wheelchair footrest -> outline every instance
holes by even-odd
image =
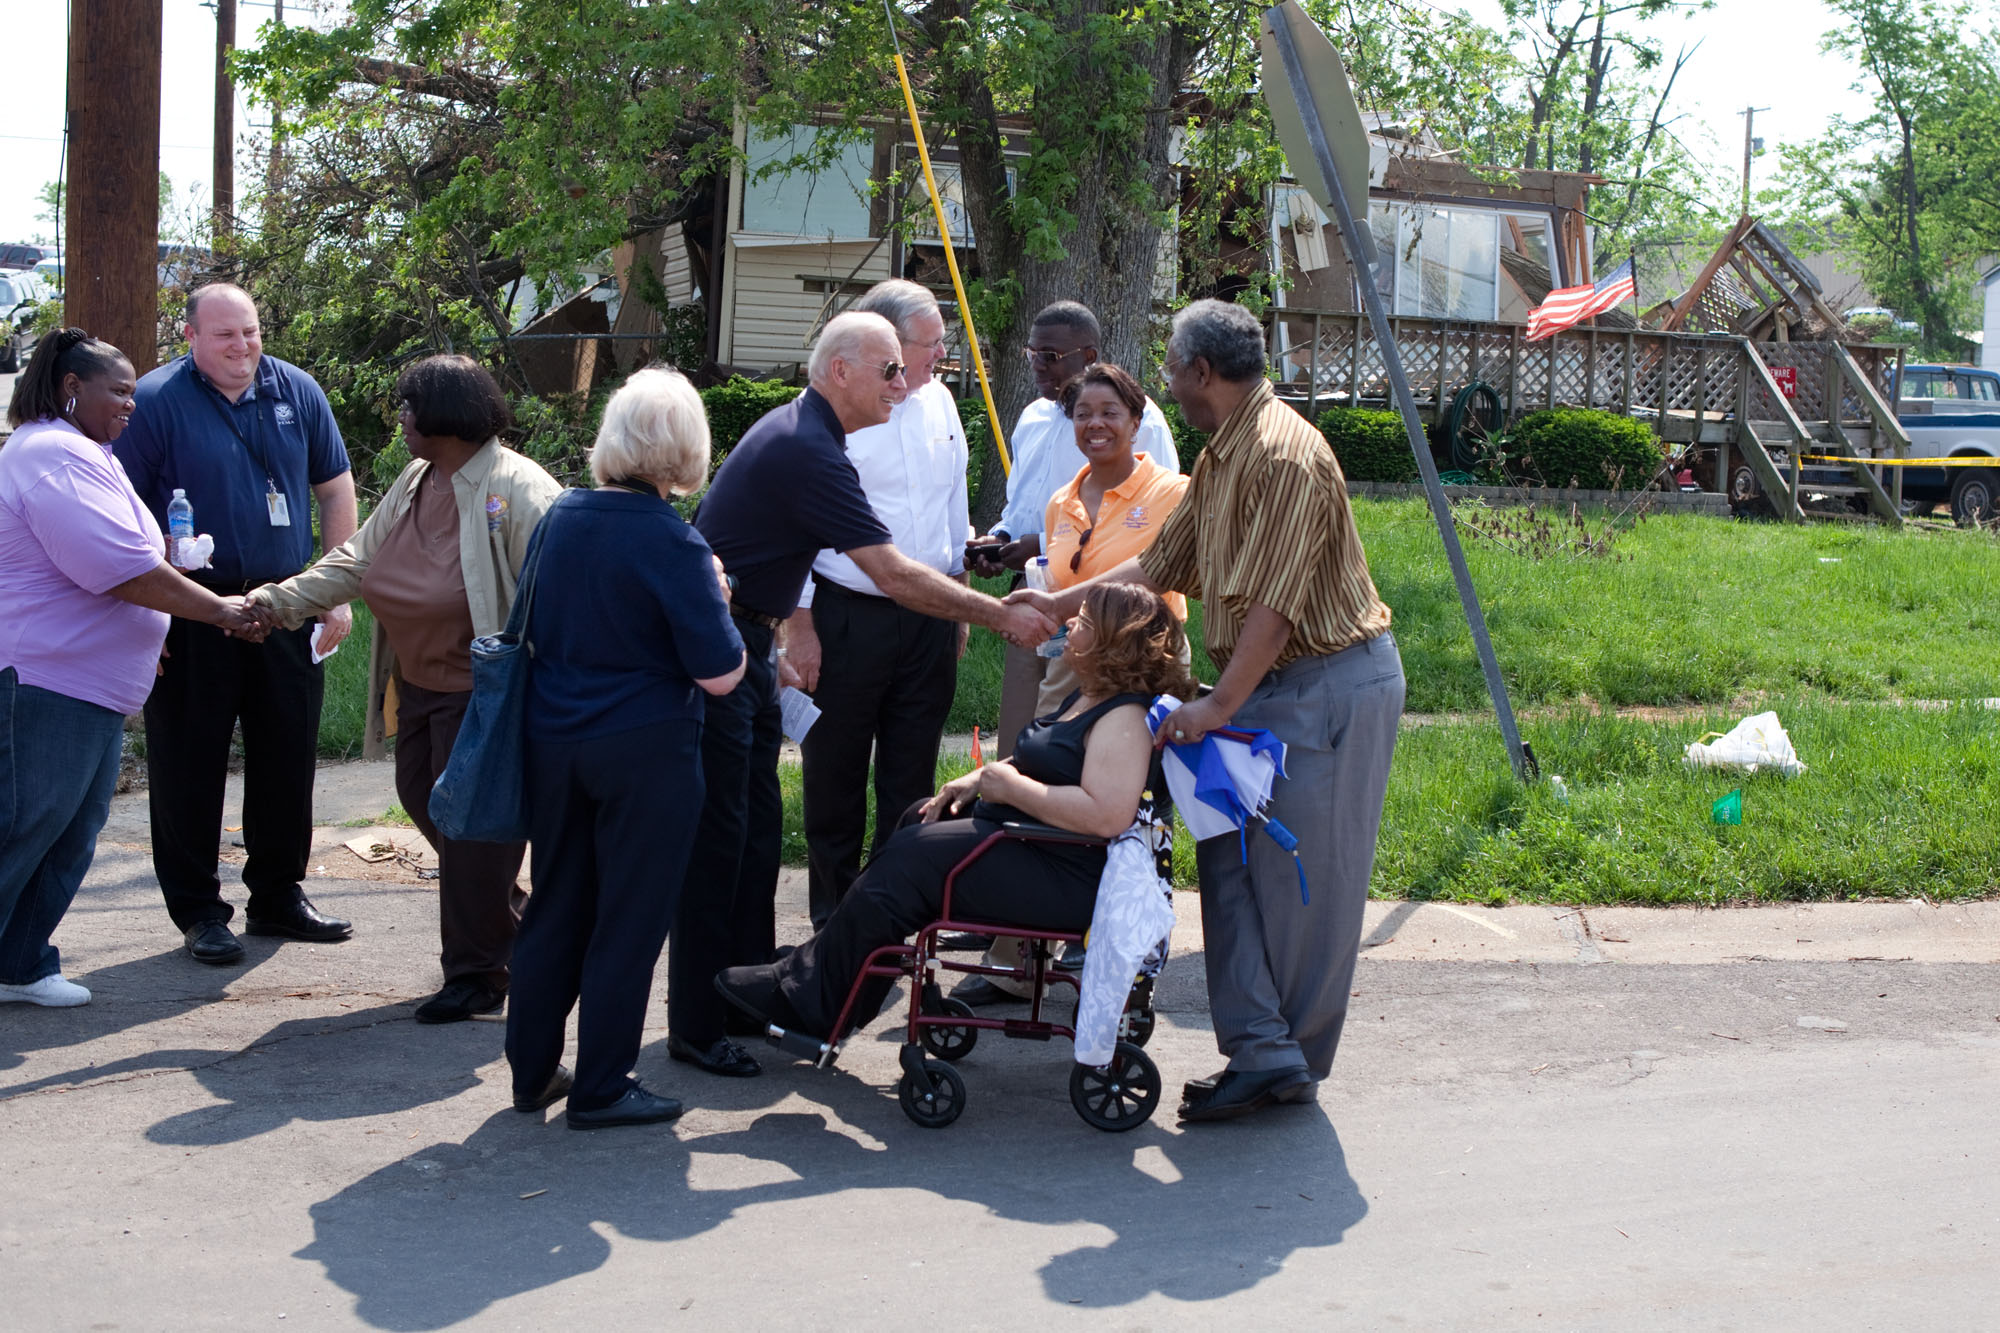
[[[766,1027],[765,1037],[786,1054],[794,1058],[806,1060],[823,1067],[831,1064],[837,1050],[830,1044],[808,1034],[784,1029],[773,1024]]]
[[[1025,1020],[1010,1019],[1005,1021],[1002,1031],[1006,1037],[1042,1041],[1049,1041],[1055,1034],[1049,1024],[1032,1022]]]

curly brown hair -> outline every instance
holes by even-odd
[[[1068,659],[1087,692],[1100,698],[1123,693],[1168,694],[1191,700],[1196,687],[1180,659],[1186,649],[1186,633],[1179,619],[1159,595],[1137,583],[1109,582],[1090,585],[1078,614],[1096,631],[1088,653],[1069,652]]]

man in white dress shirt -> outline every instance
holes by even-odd
[[[990,577],[1006,569],[1019,570],[1041,552],[1046,509],[1054,494],[1073,480],[1089,461],[1076,445],[1073,427],[1057,400],[1066,382],[1099,359],[1100,325],[1094,314],[1079,302],[1065,301],[1052,304],[1036,314],[1025,350],[1040,396],[1025,407],[1010,437],[1013,465],[1007,481],[1007,502],[1001,519],[975,549],[974,572]],[[1006,655],[997,746],[1001,758],[1010,755],[1018,732],[1030,721],[1047,662],[1030,650],[1009,646]],[[1160,408],[1148,397],[1133,448],[1172,472],[1180,470],[1172,433]],[[1125,367],[1136,376],[1140,368]]]
[[[786,657],[823,712],[802,743],[804,816],[809,868],[809,910],[815,928],[821,927],[859,873],[867,810],[869,762],[873,754],[876,822],[871,856],[887,840],[907,806],[932,794],[943,727],[951,707],[967,626],[907,609],[888,599],[850,557],[822,550],[786,632]],[[910,391],[885,424],[848,433],[845,445],[868,501],[902,554],[963,582],[965,545],[970,533],[966,481],[968,449],[953,397],[932,375],[945,353],[944,319],[933,293],[916,283],[898,279],[878,283],[849,309],[881,315],[896,327]]]

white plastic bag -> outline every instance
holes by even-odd
[[[1775,712],[1768,711],[1745,718],[1726,734],[1710,733],[1686,747],[1685,762],[1692,768],[1726,768],[1752,773],[1772,769],[1792,778],[1806,771]]]

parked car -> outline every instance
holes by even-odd
[[[1913,457],[1958,458],[1994,458],[1997,467],[1967,466],[1904,469],[1903,496],[1921,506],[1948,502],[1953,520],[1963,526],[2000,519],[2000,373],[1965,366],[1915,365],[1904,367],[1897,405],[1898,419],[1912,439]]]
[[[0,272],[0,373],[15,373],[32,353],[36,340],[31,324],[38,307],[52,295],[46,283],[32,272],[24,271]]]
[[[31,270],[44,259],[54,256],[56,252],[53,247],[46,247],[38,244],[17,243],[13,244],[0,244],[0,270]]]

